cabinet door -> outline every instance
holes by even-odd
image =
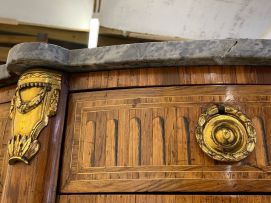
[[[144,88],[77,93],[72,93],[69,100],[68,117],[65,139],[60,192],[66,193],[133,192],[271,192],[270,154],[271,138],[271,86],[251,86],[247,85],[229,86],[196,86]],[[246,159],[233,163],[218,162],[212,159],[201,150],[196,140],[195,131],[199,116],[206,107],[216,103],[227,103],[235,106],[247,115],[252,121],[257,133],[257,141],[255,149]]]

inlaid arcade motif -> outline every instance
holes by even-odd
[[[131,192],[187,192],[191,191],[204,192],[222,192],[263,191],[270,192],[271,169],[270,165],[271,161],[270,147],[271,121],[271,87],[263,84],[261,91],[253,86],[240,85],[234,86],[212,86],[166,87],[142,88],[79,92],[70,94],[65,138],[60,186],[60,192],[67,193],[116,192],[120,191]],[[200,147],[196,136],[199,117],[201,128],[197,130],[213,129],[213,138],[211,147],[218,146],[224,147],[224,151],[218,151],[222,148],[214,148],[217,156],[211,156],[203,151]],[[219,156],[223,159],[242,160],[235,163],[218,161],[214,159]],[[229,103],[227,93],[230,88],[232,96]],[[228,155],[224,156],[225,151]]]

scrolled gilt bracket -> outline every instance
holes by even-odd
[[[14,164],[19,161],[29,164],[29,162],[38,152],[40,148],[40,144],[38,140],[39,135],[43,128],[48,125],[49,118],[56,114],[60,91],[61,89],[61,75],[60,73],[43,70],[30,70],[23,74],[19,78],[15,94],[12,100],[10,110],[10,117],[12,120],[12,137],[8,144],[9,164]]]

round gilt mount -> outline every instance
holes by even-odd
[[[247,116],[237,109],[231,106],[225,105],[212,105],[199,117],[198,124],[196,130],[196,137],[199,144],[202,150],[212,158],[216,160],[232,162],[233,161],[239,161],[247,157],[253,150],[255,146],[256,140],[256,131],[252,125],[250,120]]]

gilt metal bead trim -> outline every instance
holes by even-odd
[[[211,105],[205,112],[201,114],[198,120],[198,124],[196,128],[196,138],[199,145],[204,152],[212,158],[219,161],[224,161],[228,162],[239,161],[247,157],[253,150],[255,146],[256,142],[256,132],[250,120],[246,115],[236,108],[228,105]]]

